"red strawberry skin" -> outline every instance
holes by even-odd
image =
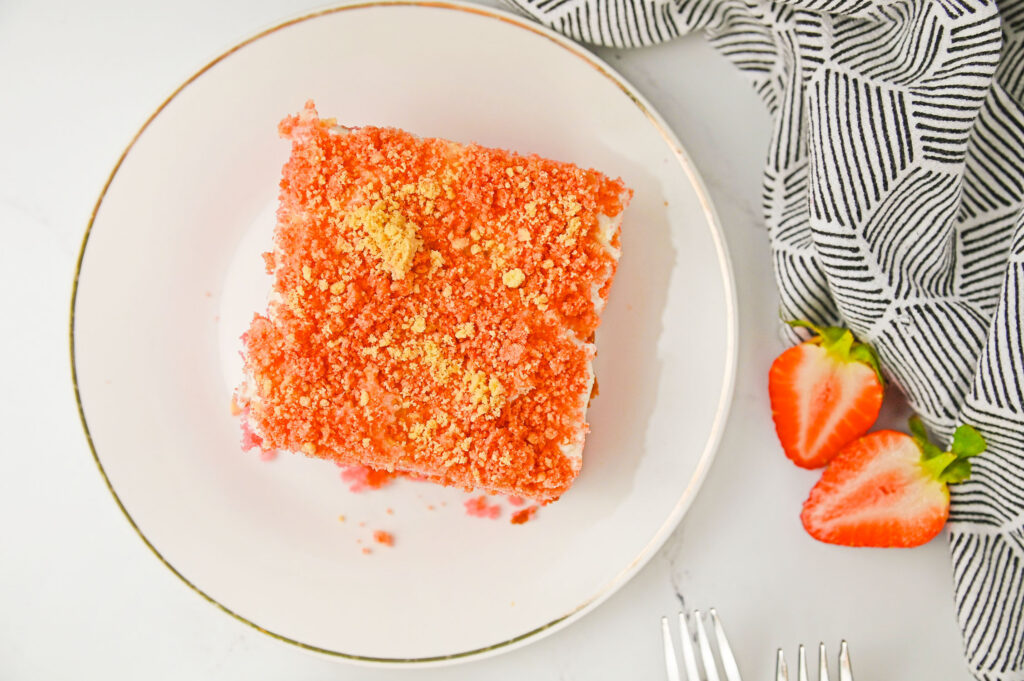
[[[848,546],[887,547],[912,547],[926,543],[940,532],[949,514],[949,493],[947,485],[928,473],[922,466],[922,451],[910,435],[891,430],[881,430],[859,439],[842,450],[827,467],[804,504],[800,520],[810,535],[823,542]]]
[[[786,456],[799,466],[806,468],[818,468],[828,463],[843,447],[867,432],[877,419],[882,403],[883,387],[874,368],[862,362],[836,360],[823,346],[813,343],[804,343],[785,350],[773,363],[769,373],[769,395],[777,434]]]

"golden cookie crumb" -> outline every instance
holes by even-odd
[[[525,280],[525,276],[521,269],[517,268],[506,271],[502,276],[502,281],[504,285],[510,288],[517,288],[522,285]]]
[[[407,219],[395,201],[381,199],[370,205],[366,205],[355,208],[349,214],[347,220],[350,226],[362,230],[368,237],[359,243],[375,254],[382,262],[382,266],[391,276],[393,280],[403,280],[412,267],[414,257],[422,244],[416,224]]]
[[[469,391],[471,402],[476,409],[476,416],[490,415],[494,417],[498,416],[505,403],[503,387],[498,379],[488,376],[481,370],[466,373],[464,379]]]

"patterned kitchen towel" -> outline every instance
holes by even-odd
[[[650,45],[698,29],[750,79],[772,114],[774,125],[764,173],[763,202],[784,319],[805,318],[821,324],[844,323],[877,348],[889,379],[901,388],[935,434],[948,440],[959,422],[977,426],[990,445],[975,461],[972,479],[954,487],[950,535],[957,609],[968,663],[979,680],[1024,681],[1024,321],[1024,0],[851,0],[507,0],[521,10],[578,41],[616,47]]]

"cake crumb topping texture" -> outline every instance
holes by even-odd
[[[616,266],[618,232],[608,248],[597,239],[598,215],[618,217],[630,193],[620,181],[568,164],[496,149],[417,137],[393,128],[338,129],[309,103],[302,113],[284,119],[279,132],[293,143],[291,156],[283,170],[273,252],[264,256],[275,290],[266,314],[256,315],[243,338],[247,380],[236,399],[265,446],[389,472],[413,473],[437,482],[551,501],[564,493],[578,472],[579,460],[564,453],[582,445],[599,308],[594,301],[605,298]]]

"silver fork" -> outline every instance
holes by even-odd
[[[705,626],[703,616],[700,610],[694,610],[691,615],[695,625],[699,659],[695,652],[689,626],[684,612],[678,613],[679,625],[679,637],[682,649],[686,681],[700,681],[698,662],[704,673],[706,681],[717,681],[721,679]],[[721,665],[726,681],[742,681],[737,665],[716,610],[712,607],[707,614],[714,633]],[[679,665],[668,618],[662,616],[662,630],[667,673],[669,681],[682,681]]]
[[[843,640],[840,645],[839,660],[839,681],[853,681],[853,677],[847,642]],[[783,650],[779,648],[777,653],[776,668],[776,681],[789,681],[788,670]],[[797,681],[808,681],[807,665],[804,645],[799,645],[798,652]],[[819,643],[819,681],[829,681],[829,676],[826,652],[824,643]]]

